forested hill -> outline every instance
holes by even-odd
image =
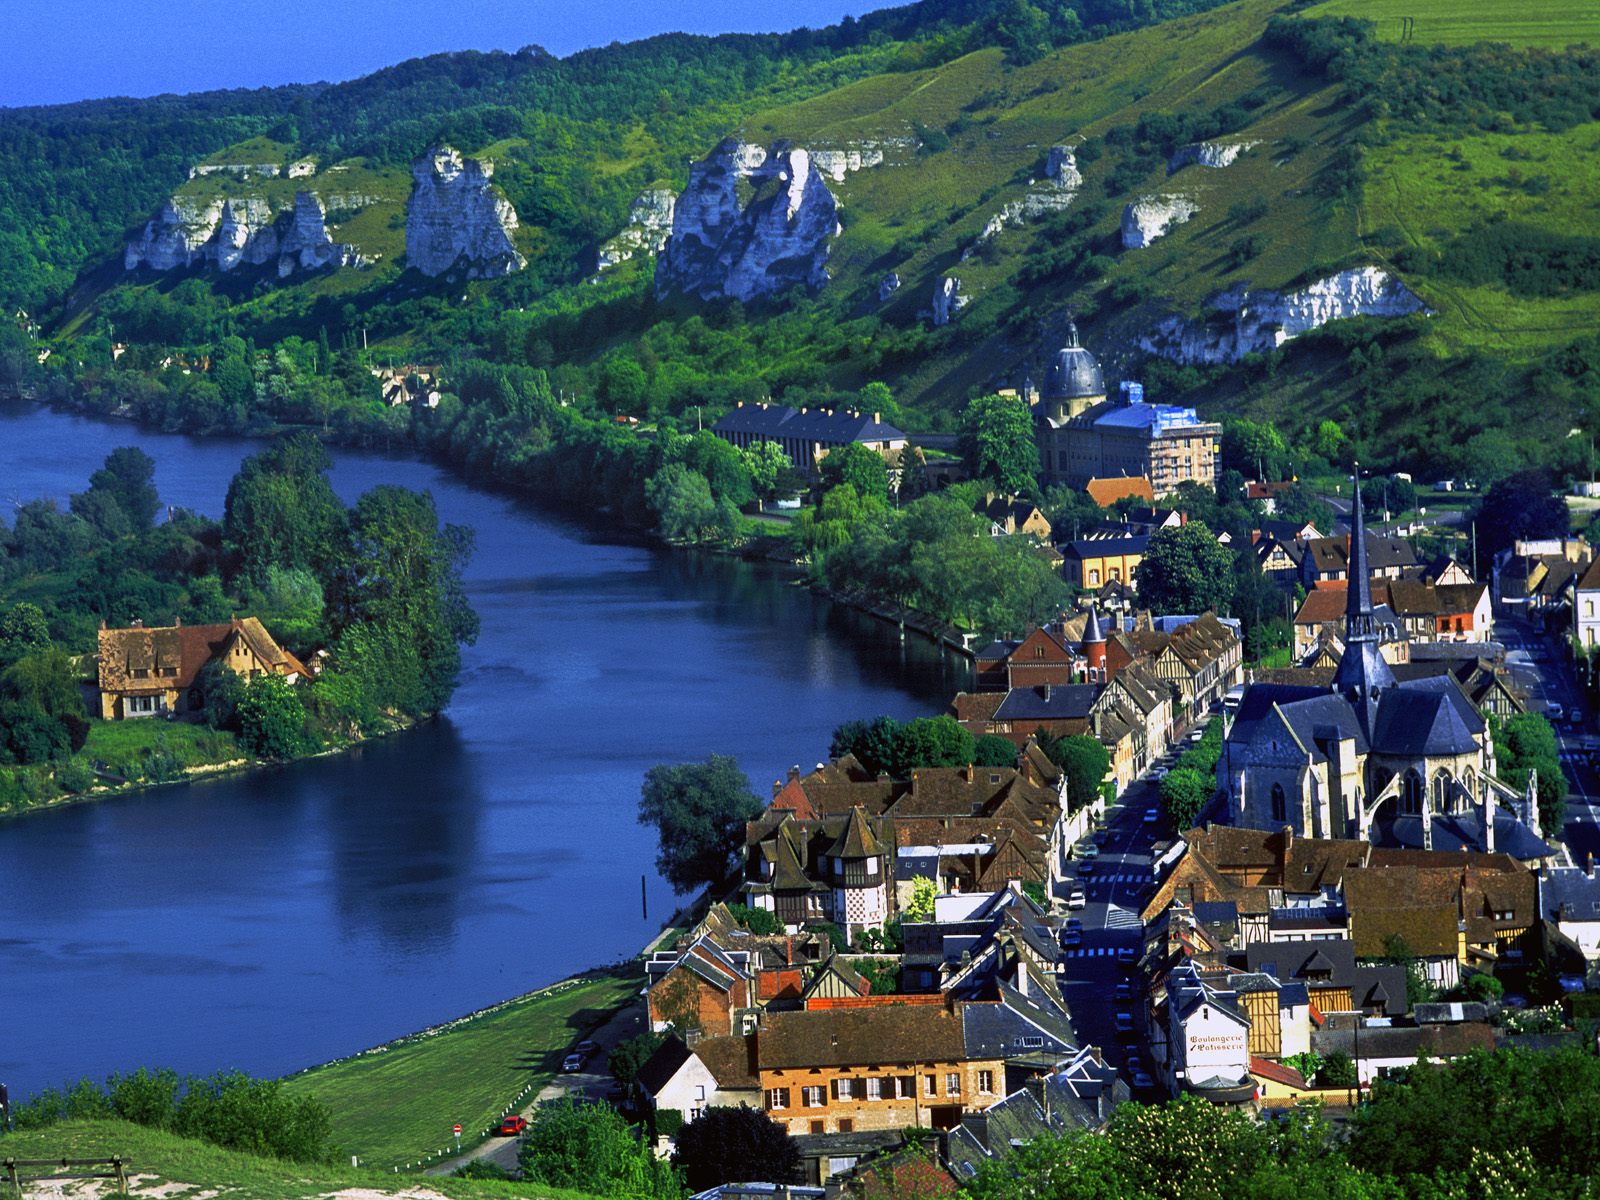
[[[38,311],[60,303],[79,273],[117,252],[124,237],[182,183],[195,162],[256,135],[332,160],[359,157],[378,165],[402,164],[440,140],[475,150],[507,139],[525,139],[519,154],[540,175],[561,177],[568,157],[582,168],[561,180],[571,191],[533,206],[524,216],[581,246],[613,233],[627,213],[628,190],[674,174],[686,158],[699,156],[745,113],[769,104],[813,95],[869,74],[938,64],[990,43],[1022,45],[1024,55],[1214,6],[1217,0],[1046,0],[1032,5],[1008,0],[922,0],[822,29],[770,35],[668,35],[555,58],[534,45],[515,53],[449,52],[402,63],[354,81],[0,110],[0,305]],[[600,161],[622,178],[584,179]]]
[[[539,394],[574,400],[583,414],[669,424],[704,420],[741,399],[861,407],[873,385],[872,406],[912,429],[952,428],[970,397],[1038,375],[1071,314],[1113,378],[1142,378],[1148,396],[1272,420],[1295,442],[1332,417],[1370,463],[1491,480],[1528,461],[1586,478],[1589,441],[1564,436],[1600,413],[1600,233],[1600,55],[1600,23],[1578,6],[1497,7],[1466,23],[1451,0],[1414,0],[1399,20],[1391,0],[1113,0],[931,0],[814,31],[709,38],[672,35],[555,58],[541,51],[440,54],[350,82],[0,112],[0,302],[31,317],[0,325],[0,375],[186,429],[310,423],[356,437],[414,433],[404,415],[382,411],[367,366],[434,363],[464,395],[479,365],[538,380]],[[827,153],[807,286],[743,303],[690,287],[660,287],[644,232],[597,274],[597,259],[643,200],[659,206],[726,137],[778,161],[788,146]],[[327,232],[348,265],[311,271],[123,268],[122,248],[171,197],[214,215],[224,198],[286,216],[306,162],[328,197]],[[406,204],[413,156],[441,142],[493,164],[492,186],[515,210],[503,279],[429,278],[407,261]],[[739,204],[771,204],[777,173],[740,179]],[[228,175],[240,162],[281,164],[286,177],[259,182]]]

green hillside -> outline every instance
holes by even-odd
[[[1525,0],[1514,4],[1488,0],[1328,0],[1305,10],[1307,17],[1353,17],[1374,21],[1379,36],[1387,41],[1459,45],[1485,41],[1503,42],[1520,47],[1535,46],[1558,49],[1574,44],[1600,45],[1600,13],[1592,5],[1572,0]]]
[[[1587,36],[1583,6],[1469,6],[1450,0],[1412,6],[1418,32],[1403,43],[1390,38],[1388,0],[1304,6],[1289,0],[1170,0],[1140,20],[1109,0],[1036,0],[1033,8],[967,0],[875,14],[860,25],[770,39],[659,39],[557,62],[539,54],[438,58],[277,105],[290,115],[241,111],[235,124],[261,127],[190,158],[189,166],[315,158],[317,187],[342,170],[375,202],[335,216],[335,235],[371,252],[376,266],[295,281],[122,277],[111,257],[85,253],[69,303],[44,313],[66,361],[94,371],[93,335],[202,348],[231,333],[264,347],[292,337],[348,346],[365,339],[381,358],[533,367],[591,412],[667,420],[773,395],[798,403],[849,403],[866,383],[887,383],[909,428],[950,428],[970,396],[1037,374],[1071,314],[1115,377],[1142,377],[1152,396],[1278,420],[1291,438],[1327,416],[1346,425],[1369,462],[1407,461],[1426,472],[1484,474],[1527,459],[1573,469],[1554,439],[1600,406],[1600,356],[1584,338],[1599,323],[1600,57],[1564,47]],[[830,150],[886,146],[886,161],[831,183],[843,215],[823,292],[747,306],[655,299],[648,256],[592,281],[595,247],[622,228],[631,198],[647,186],[685,187],[688,165],[726,136]],[[1426,302],[1427,317],[1343,321],[1236,365],[1176,364],[1148,357],[1140,343],[1162,319],[1208,320],[1223,289],[1295,289],[1347,267],[1382,267]],[[526,272],[461,288],[401,272],[406,162],[436,138],[495,160],[495,180],[517,207]],[[1069,207],[980,236],[994,216],[1034,195],[1051,146],[1073,146],[1083,181]],[[1179,197],[1197,211],[1149,246],[1124,251],[1118,231],[1125,206],[1142,196]],[[253,191],[284,205],[302,179],[241,180],[215,173],[172,184],[181,196]],[[1173,153],[1206,139],[1247,146],[1231,166],[1168,168]],[[935,286],[954,276],[971,304],[943,329],[927,319]],[[272,412],[280,421],[327,408],[322,400]],[[878,289],[892,272],[901,285],[883,302]],[[158,419],[187,423],[169,402]]]

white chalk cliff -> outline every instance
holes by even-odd
[[[406,222],[406,249],[408,265],[433,278],[458,270],[468,278],[495,278],[524,269],[527,260],[516,251],[512,238],[519,222],[512,204],[492,185],[493,163],[466,158],[449,146],[441,146],[417,158],[412,165],[413,187],[408,204]]]
[[[1338,272],[1291,292],[1231,288],[1208,299],[1206,307],[1216,315],[1210,320],[1168,317],[1140,339],[1141,349],[1184,364],[1235,363],[1251,352],[1269,352],[1297,336],[1330,322],[1360,316],[1394,318],[1429,312],[1422,300],[1403,283],[1380,268],[1371,266]]]
[[[932,300],[931,315],[932,323],[936,326],[946,325],[963,309],[970,303],[970,298],[962,292],[962,283],[958,278],[946,276],[941,278],[935,288]]]
[[[1169,175],[1191,164],[1213,169],[1227,168],[1242,154],[1260,144],[1258,141],[1220,142],[1213,141],[1190,144],[1176,151],[1168,161],[1167,170]]]
[[[964,250],[961,257],[966,260],[980,247],[1008,227],[1016,227],[1068,208],[1076,198],[1083,181],[1070,146],[1058,145],[1051,147],[1047,159],[1045,179],[1031,182],[1027,191],[1022,197],[1009,201],[989,219],[973,244]]]
[[[670,237],[657,258],[655,288],[658,295],[680,294],[708,300],[726,298],[748,301],[770,296],[799,285],[817,291],[829,280],[826,264],[833,238],[839,233],[838,204],[806,150],[795,148],[769,152],[763,147],[728,139],[690,170],[688,186],[677,200]]]
[[[632,203],[627,227],[601,246],[598,253],[597,272],[602,273],[638,255],[659,254],[671,233],[676,203],[676,193],[665,189],[651,189],[636,197]]]
[[[1124,249],[1134,249],[1147,247],[1178,225],[1186,222],[1200,209],[1190,198],[1180,195],[1147,195],[1138,198],[1126,206],[1121,221],[1121,238]]]
[[[197,201],[181,196],[172,197],[125,248],[124,265],[130,271],[145,267],[161,272],[209,264],[226,273],[242,267],[265,267],[273,264],[280,279],[302,270],[341,266],[363,266],[367,262],[349,245],[335,243],[327,229],[322,201],[310,191],[296,192],[293,209],[275,213],[267,201],[258,197],[235,197]]]

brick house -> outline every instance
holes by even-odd
[[[134,626],[120,629],[100,628],[97,654],[100,719],[115,720],[162,716],[182,716],[197,713],[205,703],[198,679],[206,665],[217,660],[246,680],[273,674],[293,683],[309,674],[304,665],[275,641],[257,618],[247,617],[223,624],[159,627]]]

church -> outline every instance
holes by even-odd
[[[1217,771],[1229,824],[1260,829],[1288,828],[1305,837],[1355,839],[1415,849],[1506,853],[1529,863],[1556,853],[1542,839],[1532,785],[1523,794],[1496,778],[1493,744],[1485,721],[1451,674],[1399,679],[1380,651],[1381,633],[1374,614],[1359,486],[1356,482],[1343,651],[1330,687],[1254,684],[1246,691],[1229,725]]]

